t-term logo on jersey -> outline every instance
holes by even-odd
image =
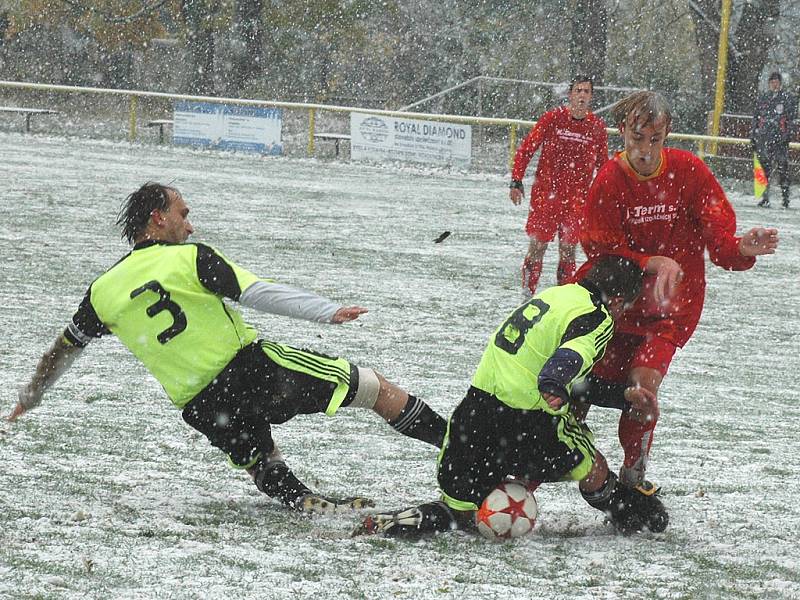
[[[637,224],[648,223],[656,221],[671,221],[676,215],[677,207],[674,205],[659,204],[655,205],[640,205],[627,208],[626,219],[632,224]]]
[[[556,128],[556,134],[559,138],[584,145],[591,144],[592,142],[591,138],[579,132],[575,132],[568,129],[564,129]]]

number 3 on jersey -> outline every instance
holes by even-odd
[[[530,329],[540,321],[550,308],[550,305],[537,298],[533,298],[516,309],[500,328],[495,337],[495,345],[500,348],[511,354],[516,354],[522,346],[524,342],[525,336]],[[526,310],[529,314],[534,313],[532,317],[525,316]],[[531,308],[535,310],[527,310]]]
[[[180,305],[170,299],[170,294],[157,280],[152,280],[140,287],[133,290],[130,294],[130,298],[133,299],[145,292],[149,290],[159,295],[159,300],[147,307],[147,313],[150,318],[164,311],[168,311],[171,315],[173,319],[173,324],[162,332],[158,334],[157,339],[161,344],[165,344],[185,330],[187,326],[187,322],[186,317]]]

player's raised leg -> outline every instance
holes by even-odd
[[[371,369],[358,367],[358,389],[352,401],[345,405],[354,408],[369,408],[379,415],[398,432],[404,435],[430,444],[440,448],[445,435],[447,424],[444,418],[434,411],[427,403],[390,382],[382,375]]]

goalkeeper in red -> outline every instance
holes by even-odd
[[[701,316],[705,293],[705,252],[716,266],[735,271],[751,269],[759,255],[774,254],[778,244],[777,229],[754,227],[742,236],[736,235],[736,216],[720,184],[703,161],[688,151],[663,147],[671,125],[671,108],[660,94],[644,90],[627,96],[612,108],[612,115],[624,138],[624,151],[616,154],[599,172],[588,195],[582,244],[589,261],[578,271],[578,278],[606,255],[624,256],[638,264],[646,273],[642,295],[621,319],[602,361],[595,366],[581,398],[588,403],[621,409],[618,434],[625,456],[620,475],[621,482],[655,494],[656,488],[644,478],[659,410],[656,395],[677,349],[685,345],[693,333]],[[619,402],[619,390],[631,385],[648,390],[650,395],[640,397],[647,402]]]
[[[309,512],[328,512],[370,504],[365,498],[352,498],[340,501],[315,494],[293,474],[272,437],[271,425],[284,423],[298,414],[324,413],[331,417],[342,407],[372,409],[400,433],[440,447],[447,423],[424,402],[406,393],[369,368],[360,367],[342,359],[257,338],[256,332],[227,300],[261,311],[323,323],[343,323],[356,319],[367,310],[358,306],[343,306],[307,291],[257,277],[206,244],[185,242],[194,231],[188,219],[189,209],[178,189],[150,182],[126,198],[118,222],[134,249],[92,283],[71,322],[40,361],[30,382],[20,389],[18,402],[7,419],[13,421],[41,402],[43,395],[92,340],[113,333],[154,375],[187,424],[204,434],[213,445],[227,454],[233,466],[248,471],[259,490],[294,509]]]
[[[536,171],[535,181],[531,189],[530,209],[525,230],[529,237],[529,248],[522,266],[522,293],[529,297],[535,293],[541,273],[543,260],[548,244],[559,234],[559,259],[557,273],[557,283],[564,283],[574,275],[576,267],[575,253],[582,225],[583,206],[593,175],[608,159],[607,135],[604,121],[589,111],[594,85],[588,77],[575,77],[571,83],[567,105],[545,112],[515,153],[509,197],[515,205],[521,204],[524,194],[523,178],[530,160],[540,147],[541,152]]]
[[[447,436],[439,459],[438,480],[443,499],[396,512],[381,513],[367,517],[355,533],[381,533],[394,536],[407,536],[472,527],[476,510],[496,486],[510,476],[534,487],[541,482],[576,481],[587,504],[606,513],[618,530],[627,534],[646,529],[661,533],[668,525],[668,514],[659,499],[618,484],[616,474],[608,468],[605,458],[595,447],[593,435],[586,425],[578,422],[570,408],[570,391],[602,355],[613,332],[613,322],[639,293],[643,274],[636,264],[624,258],[607,257],[597,263],[580,282],[549,288],[516,309],[490,338],[466,395],[456,408],[449,422]],[[629,400],[648,393],[644,390],[633,388],[619,392]]]

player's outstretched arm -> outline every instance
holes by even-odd
[[[358,306],[351,306],[347,307],[343,307],[336,311],[332,318],[331,323],[338,324],[355,320],[361,315],[367,313],[368,309]]]
[[[71,365],[82,349],[67,342],[63,336],[59,336],[50,349],[41,357],[31,381],[20,389],[18,393],[18,402],[7,417],[8,421],[13,422],[23,414],[41,403],[44,392],[55,383],[58,379]]]
[[[244,306],[263,312],[322,323],[341,323],[354,320],[360,315],[367,312],[366,308],[355,306],[344,307],[339,304],[312,292],[291,286],[260,280],[253,283],[243,291],[238,300]]]
[[[746,233],[741,239],[739,245],[739,251],[742,256],[757,256],[771,254],[775,254],[778,244],[778,230],[774,228],[755,227]]]

